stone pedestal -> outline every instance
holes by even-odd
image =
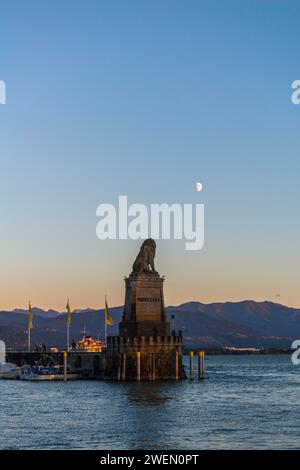
[[[119,326],[119,333],[121,337],[158,336],[170,336],[170,325],[165,318],[163,288],[164,278],[160,277],[158,273],[141,274],[131,274],[125,281],[126,289],[123,319]]]

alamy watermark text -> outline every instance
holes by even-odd
[[[292,82],[291,88],[294,90],[291,96],[291,100],[294,105],[299,105],[300,103],[300,80],[296,80]]]
[[[186,240],[185,245],[185,249],[189,251],[194,250],[201,250],[204,245],[204,204],[184,204],[174,203],[170,205],[166,203],[158,204],[150,204],[149,209],[145,204],[137,203],[129,205],[127,196],[119,196],[118,207],[108,203],[103,203],[98,206],[96,212],[96,216],[100,218],[96,228],[97,237],[101,240],[147,239],[149,237],[154,239],[175,240]]]

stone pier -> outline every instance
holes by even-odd
[[[137,353],[140,352],[140,380],[156,380],[163,379],[168,380],[185,379],[186,377],[182,360],[183,355],[182,352],[183,345],[181,336],[130,337],[110,336],[108,339],[108,346],[106,359],[107,377],[112,379],[125,380],[137,380]],[[178,360],[178,364],[176,367],[176,360]]]

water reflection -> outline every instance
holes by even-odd
[[[172,400],[172,387],[174,387],[174,382],[169,386],[160,382],[151,383],[145,382],[138,383],[134,383],[124,384],[124,386],[127,396],[129,404],[144,405],[164,405],[167,401]]]

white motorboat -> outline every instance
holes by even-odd
[[[21,369],[21,368],[16,365],[12,363],[0,363],[0,378],[7,379],[17,379],[20,377]]]
[[[64,380],[64,374],[62,366],[46,366],[48,367],[37,365],[31,366],[27,365],[21,368],[21,372],[20,377],[21,380],[36,381],[60,381]],[[69,370],[67,372],[67,380],[75,380],[82,379],[83,375],[80,373],[73,372]]]

